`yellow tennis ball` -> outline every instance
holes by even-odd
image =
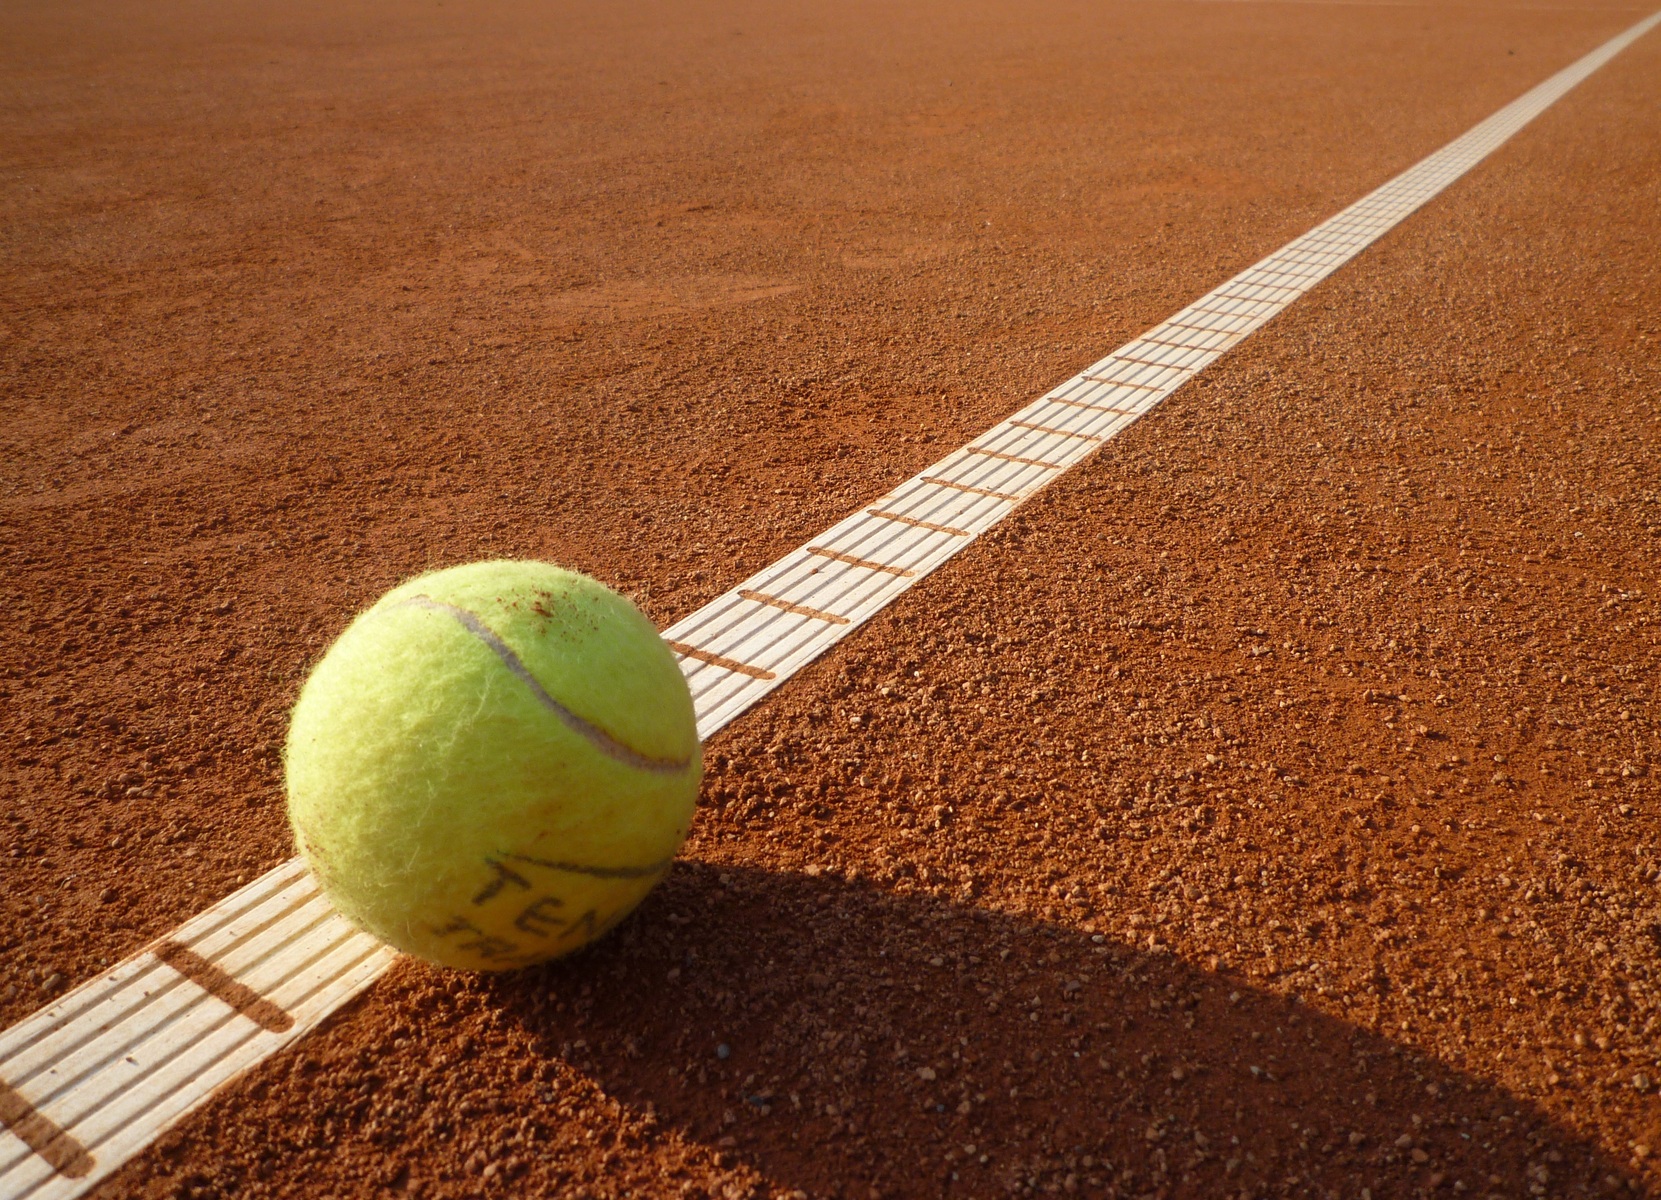
[[[674,657],[648,620],[628,600],[586,576],[540,562],[493,561],[437,571],[396,588],[352,622],[310,674],[293,712],[285,754],[288,812],[297,842],[328,899],[352,922],[400,950],[441,965],[482,971],[517,967],[567,954],[598,937],[631,911],[665,872],[688,831],[701,777],[701,755],[691,697]]]

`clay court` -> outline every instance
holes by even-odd
[[[93,1186],[95,1197],[1206,1197],[1661,1196],[1661,615],[1661,29],[1639,38],[1414,214],[709,740],[697,823],[672,873],[622,928],[569,960],[494,977],[449,973],[404,958],[314,1031],[261,1060]],[[1115,0],[542,4],[528,0],[145,4],[15,3],[0,14],[0,592],[0,1027],[16,1026],[291,857],[280,752],[299,683],[355,612],[422,569],[499,556],[547,559],[596,575],[667,628],[1440,147],[1650,13],[1622,5]],[[0,1070],[0,1152],[44,1155],[64,1187],[80,1161]]]

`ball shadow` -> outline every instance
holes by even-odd
[[[1597,1195],[1627,1188],[1627,1170],[1525,1101],[1367,1030],[1227,977],[1114,940],[917,894],[902,895],[839,879],[683,862],[636,917],[605,942],[575,959],[491,981],[495,1003],[549,1054],[569,1059],[616,1097],[749,1164],[779,1187],[846,1197],[1061,1192],[1132,1196]]]

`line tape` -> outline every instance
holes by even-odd
[[[665,631],[693,691],[701,738],[708,738],[1007,516],[1015,506],[1100,447],[1157,403],[1476,165],[1509,137],[1661,21],[1659,12],[1610,40],[1368,195],[991,429],[972,443],[1000,457],[956,451]],[[188,922],[168,936],[0,1034],[0,1200],[69,1200],[95,1185],[231,1079],[295,1041],[363,990],[390,965],[395,955],[331,910],[297,858],[286,862]],[[1197,329],[1228,334],[1217,348],[1196,348],[1176,331]]]

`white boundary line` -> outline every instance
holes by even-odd
[[[701,737],[711,736],[1009,514],[1016,505],[1074,466],[1470,169],[1545,109],[1661,21],[1659,12],[1628,29],[1356,203],[1250,268],[666,631],[693,691]],[[370,984],[395,956],[332,912],[296,858],[238,891],[154,944],[0,1035],[0,1200],[67,1200],[95,1185],[233,1077],[299,1038]]]

